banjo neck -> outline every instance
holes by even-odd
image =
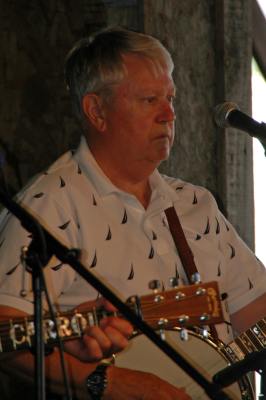
[[[217,281],[179,287],[172,290],[159,292],[156,290],[151,294],[139,297],[135,296],[130,297],[127,301],[127,305],[133,310],[154,329],[169,329],[180,326],[185,327],[218,323],[224,320],[220,299],[219,291]],[[54,346],[58,344],[59,340],[67,340],[81,337],[84,333],[87,327],[98,325],[101,319],[109,315],[118,315],[118,313],[109,313],[102,309],[92,308],[80,311],[79,309],[73,311],[56,315],[55,320],[48,316],[44,316],[42,321],[43,325],[44,341],[48,346]],[[32,317],[26,317],[0,321],[0,353],[28,349],[34,347],[34,321]]]
[[[235,361],[242,360],[246,355],[266,348],[266,318],[263,318],[250,328],[246,331],[241,334],[226,346],[227,350],[234,360]]]

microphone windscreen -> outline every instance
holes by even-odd
[[[225,103],[218,104],[214,109],[214,120],[217,126],[221,128],[225,128],[229,126],[230,125],[228,121],[228,116],[230,112],[235,110],[239,110],[239,108],[237,104],[232,102],[223,102]]]

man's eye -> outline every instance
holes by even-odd
[[[168,98],[168,100],[170,103],[174,103],[175,101],[175,96],[173,95],[169,95]]]
[[[156,96],[147,96],[149,97],[145,97],[144,100],[146,102],[150,104],[151,104],[155,102],[156,102]]]

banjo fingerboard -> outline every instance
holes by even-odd
[[[240,335],[232,342],[227,345],[227,349],[230,354],[235,361],[243,359],[246,355],[255,351],[259,351],[266,347],[266,318],[264,318],[258,322],[245,332]]]
[[[87,326],[93,326],[98,324],[98,316],[94,310],[90,312],[84,313],[79,313],[77,312],[71,315],[57,316],[56,318],[57,330],[54,321],[50,318],[45,318],[43,324],[44,342],[47,344],[58,344],[58,334],[61,338],[72,339],[82,336],[82,333]],[[14,320],[11,319],[5,322],[0,322],[0,352],[5,352],[30,348],[34,345],[34,334],[35,332],[33,320],[26,317]]]

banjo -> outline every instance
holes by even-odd
[[[210,336],[201,326],[223,322],[223,316],[217,282],[210,282],[178,287],[172,290],[160,292],[156,291],[152,294],[143,296],[138,298],[132,297],[127,300],[127,304],[155,329],[159,331],[172,346],[182,354],[203,374],[210,380],[214,374],[228,365],[243,358],[246,353],[244,347],[254,352],[254,347],[248,346],[246,336],[250,337],[250,332],[243,334],[233,342],[226,346],[222,343],[214,342]],[[174,385],[184,387],[193,400],[208,399],[201,388],[189,377],[171,360],[146,338],[136,332],[127,349],[115,356],[115,365],[154,373]],[[56,316],[56,322],[48,316],[43,318],[44,337],[45,343],[52,347],[58,344],[58,334],[63,341],[81,337],[86,327],[98,324],[99,319],[111,314],[101,309],[92,308],[81,312],[77,309],[69,313],[63,313]],[[33,348],[34,327],[33,318],[23,317],[0,322],[0,353]],[[248,379],[244,376],[241,381],[229,387],[228,393],[233,400],[239,399],[250,400],[254,399],[252,390]],[[250,330],[266,347],[266,321],[262,320]],[[186,335],[188,340],[183,340]]]

